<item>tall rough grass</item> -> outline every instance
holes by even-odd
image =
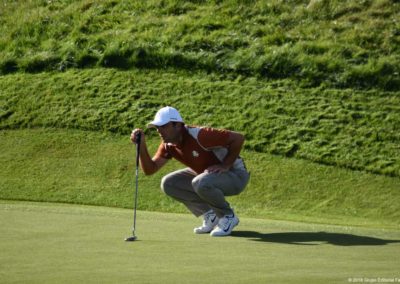
[[[94,1],[37,1],[3,1],[1,10],[0,73],[6,74],[18,71],[35,72],[99,66],[125,69],[138,68],[165,68],[196,69],[228,75],[256,76],[262,79],[290,78],[305,86],[327,86],[345,88],[374,88],[396,91],[400,88],[400,22],[400,5],[399,1],[381,0],[345,1],[341,0],[253,1],[138,1],[116,0]]]

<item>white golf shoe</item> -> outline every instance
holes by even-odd
[[[211,232],[218,223],[219,219],[215,213],[211,210],[210,210],[203,215],[203,222],[202,226],[195,228],[194,229],[194,233],[198,234],[209,233]]]
[[[226,215],[220,219],[217,226],[211,231],[210,235],[215,237],[220,236],[225,236],[230,235],[234,227],[238,225],[239,224],[239,220],[234,213],[231,215]]]

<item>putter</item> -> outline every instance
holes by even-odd
[[[136,166],[135,177],[136,175],[135,183],[135,187],[134,206],[134,216],[132,232],[132,236],[130,237],[125,238],[125,241],[129,242],[134,241],[137,239],[136,234],[135,236],[136,224],[136,210],[137,206],[138,190],[138,181],[139,161],[139,155],[141,138],[141,134],[139,131],[136,137]]]

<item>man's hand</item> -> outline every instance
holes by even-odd
[[[216,164],[218,165],[213,165],[209,167],[205,170],[205,173],[221,173],[226,172],[229,170],[226,167],[221,164]]]
[[[131,142],[136,144],[137,140],[137,136],[140,132],[141,139],[141,142],[145,141],[144,140],[144,134],[142,130],[138,128],[136,129],[134,129],[131,134],[130,138]]]

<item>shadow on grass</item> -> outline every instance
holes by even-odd
[[[235,231],[230,234],[234,237],[241,237],[250,239],[254,241],[277,243],[297,245],[309,245],[330,244],[340,246],[371,246],[386,245],[392,243],[400,243],[400,240],[386,240],[378,238],[365,236],[361,236],[350,234],[319,232],[295,232],[273,233],[267,234],[251,231]]]

